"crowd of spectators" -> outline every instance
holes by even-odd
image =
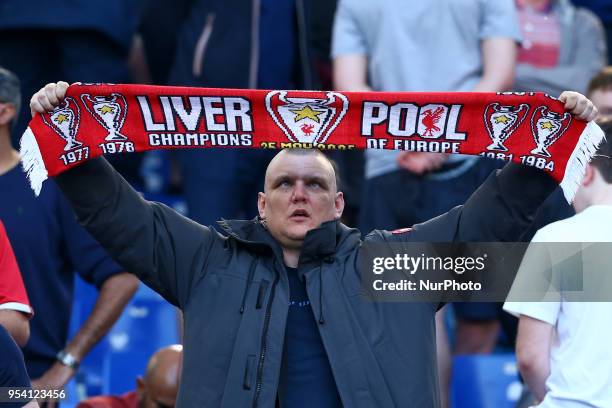
[[[39,198],[35,198],[21,169],[16,147],[31,115],[26,105],[31,95],[47,83],[61,79],[70,82],[144,83],[201,87],[277,89],[335,89],[341,91],[541,91],[557,97],[565,89],[587,94],[599,109],[602,119],[612,118],[612,68],[606,68],[610,50],[605,46],[612,37],[612,4],[607,0],[382,0],[266,0],[242,1],[175,0],[171,6],[163,0],[50,1],[3,0],[0,4],[0,258],[0,323],[22,349],[22,353],[2,329],[0,350],[15,361],[25,358],[26,378],[18,364],[7,371],[0,365],[0,385],[62,388],[75,376],[79,363],[110,328],[137,289],[138,280],[111,259],[91,236],[78,225],[67,203],[53,181],[46,183]],[[463,202],[501,162],[489,159],[443,154],[369,150],[331,155],[337,164],[347,204],[344,221],[366,233],[373,229],[393,229],[410,226],[438,215]],[[266,166],[276,152],[263,149],[188,149],[175,153],[153,152],[142,155],[116,155],[111,163],[140,191],[184,198],[189,218],[208,226],[222,218],[254,218],[257,213],[254,197],[262,190]],[[499,344],[501,325],[511,344],[516,334],[516,319],[503,311],[500,304],[463,304],[440,310],[437,320],[439,374],[444,406],[449,408],[451,354],[491,353]],[[67,338],[75,272],[99,290],[94,310],[73,338]],[[525,240],[529,241],[540,227],[574,215],[558,192],[550,197]],[[152,170],[164,183],[149,183],[150,171],[144,169],[153,157],[165,164]],[[447,334],[449,316],[453,316],[451,328],[452,348]]]

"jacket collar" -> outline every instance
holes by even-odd
[[[306,236],[303,244],[300,259],[300,264],[314,261],[323,258],[328,258],[332,257],[341,251],[349,250],[359,243],[360,235],[358,230],[349,228],[343,224],[338,220],[333,220],[323,223],[319,227],[309,231]],[[264,246],[272,249],[277,255],[281,255],[282,260],[282,251],[280,245],[271,235],[258,218],[250,220],[223,220],[217,222],[220,228],[229,236],[249,246],[260,247]]]

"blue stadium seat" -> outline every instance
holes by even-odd
[[[167,345],[179,343],[177,314],[176,309],[151,289],[142,284],[139,289],[111,330],[89,354],[82,363],[79,373],[86,387],[88,396],[103,394],[119,394],[133,389],[135,385],[135,373],[139,374],[145,369],[148,358],[158,349]],[[71,326],[72,335],[85,320],[93,307],[96,296],[96,289],[79,280],[75,286],[75,298]]]
[[[136,375],[141,374],[144,370],[149,357],[159,348],[179,342],[177,316],[176,309],[160,297],[155,298],[135,297],[111,331],[106,339],[109,345],[108,351],[104,357],[102,394],[120,394],[134,389]]]
[[[511,352],[506,354],[482,355],[468,355],[455,357],[453,365],[452,392],[452,408],[513,408],[521,393],[522,386],[518,379],[518,374],[515,357]]]
[[[66,394],[66,398],[61,400],[61,404],[60,404],[62,408],[72,408],[76,407],[81,400],[86,398],[86,391],[84,388],[84,384],[81,384],[78,374],[77,377],[68,382],[64,388]]]

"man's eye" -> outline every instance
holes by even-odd
[[[310,182],[308,185],[309,187],[314,188],[320,188],[321,186],[322,185],[318,182]]]
[[[286,188],[291,186],[291,184],[288,180],[284,180],[279,183],[279,187],[281,187]]]

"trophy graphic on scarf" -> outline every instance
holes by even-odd
[[[82,146],[82,143],[76,140],[76,133],[77,133],[80,121],[80,109],[75,100],[71,97],[66,97],[51,113],[42,115],[43,122],[57,133],[67,143],[64,147],[64,151],[68,151]]]
[[[334,92],[324,92],[325,98],[315,98],[301,97],[307,92],[299,92],[300,96],[287,96],[288,91],[271,91],[266,97],[266,109],[276,124],[292,142],[309,143],[317,144],[326,142],[331,134],[346,114],[348,107],[348,99],[344,95]]]
[[[129,139],[119,132],[124,124],[127,113],[127,103],[123,95],[117,93],[113,93],[109,96],[96,96],[92,97],[88,94],[81,95],[81,99],[86,109],[94,118],[99,123],[109,132],[105,139],[106,142],[123,141]]]
[[[572,120],[571,114],[567,112],[560,114],[550,111],[546,106],[541,106],[534,111],[531,120],[531,127],[533,136],[537,146],[531,153],[549,158],[551,155],[547,149],[561,137],[568,129]]]
[[[501,105],[498,103],[491,103],[486,107],[484,116],[485,126],[492,141],[486,150],[506,152],[509,149],[503,144],[522,123],[526,117],[527,113],[529,109],[529,105],[524,103],[517,107],[510,105]]]

